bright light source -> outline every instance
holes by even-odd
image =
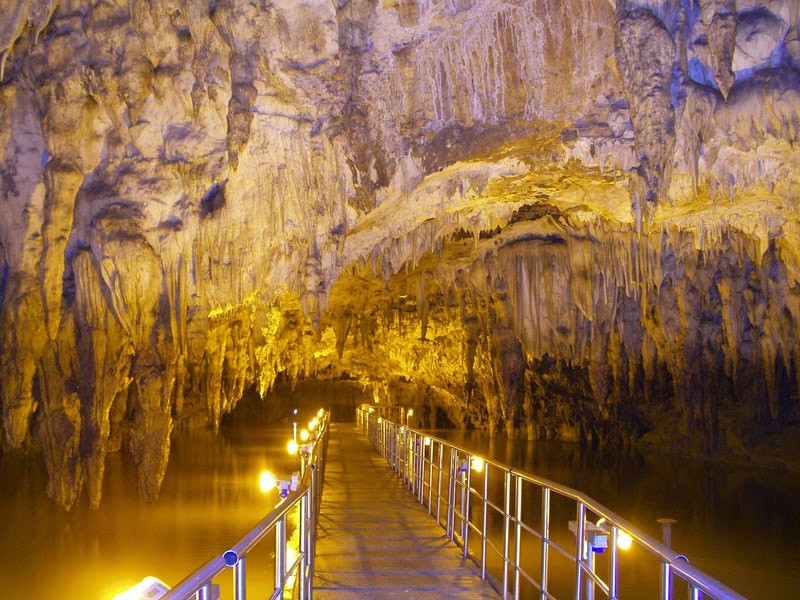
[[[168,592],[170,588],[156,577],[148,576],[132,587],[114,596],[113,600],[140,600],[151,599],[155,600],[160,598]]]
[[[321,419],[323,417],[324,413],[324,409],[319,409],[317,416]]]
[[[617,538],[617,547],[622,550],[627,550],[631,548],[632,544],[632,537],[627,533],[618,529]]]
[[[309,426],[309,430],[315,430],[317,427],[319,423],[318,419],[315,417],[310,421]]]
[[[423,439],[423,445],[427,447],[431,445],[431,438],[426,436]]]
[[[298,451],[299,447],[299,446],[296,440],[292,439],[287,443],[287,450],[290,455],[296,455]]]
[[[627,533],[619,529],[617,531],[617,547],[622,550],[627,550],[631,548],[632,544],[632,537]],[[603,527],[606,520],[603,516],[597,522],[597,526]]]
[[[379,425],[380,424],[381,424],[383,420],[382,417],[378,417],[377,421]]]
[[[260,474],[259,480],[259,487],[262,492],[266,493],[275,488],[278,482],[277,478],[269,471],[265,471]]]
[[[309,431],[306,429],[302,429],[300,432],[300,439],[302,442],[306,442],[309,438]]]
[[[407,413],[407,416],[413,416],[414,412],[413,409],[409,409]]]
[[[478,457],[471,457],[471,468],[474,472],[479,473],[483,471],[485,463],[484,460]]]

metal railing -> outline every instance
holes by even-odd
[[[358,407],[356,424],[443,528],[449,538],[463,549],[463,556],[474,560],[480,568],[482,580],[489,579],[504,598],[514,597],[595,599],[595,594],[613,600],[620,598],[620,574],[624,568],[629,580],[653,579],[658,587],[660,600],[671,600],[683,588],[686,597],[695,600],[702,598],[744,600],[742,596],[689,564],[688,560],[583,493],[551,481],[525,473],[448,442],[382,418],[379,412]],[[620,551],[619,546],[626,537],[637,552]],[[560,521],[569,523],[566,527],[553,526]]]
[[[270,598],[282,599],[287,588],[292,590],[292,597],[307,600],[313,596],[312,585],[314,566],[316,532],[324,474],[324,463],[327,450],[330,412],[324,412],[319,421],[319,425],[308,444],[300,448],[302,464],[300,478],[295,482],[283,482],[285,497],[272,511],[229,550],[213,558],[179,583],[164,596],[162,600],[212,600],[212,581],[229,568],[233,568],[233,592],[235,600],[244,600],[246,596],[246,560],[248,553],[274,531],[275,536],[274,569],[274,588]],[[293,513],[298,513],[298,535],[296,548],[290,544],[289,527],[289,516]]]

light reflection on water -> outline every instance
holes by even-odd
[[[45,496],[46,478],[38,456],[26,458],[17,453],[0,455],[0,592],[3,598],[54,600],[108,599],[150,574],[173,585],[215,555],[229,548],[279,501],[275,491],[265,496],[258,487],[259,473],[268,468],[287,478],[295,467],[284,446],[292,431],[285,427],[253,428],[228,435],[197,434],[176,436],[172,444],[172,454],[159,499],[152,505],[143,504],[136,489],[135,468],[125,455],[109,455],[102,505],[96,512],[88,509],[85,500],[68,514],[57,507]],[[262,549],[248,561],[248,579],[272,586],[272,543],[268,538]],[[220,582],[224,597],[229,597],[230,577]]]
[[[284,452],[289,426],[265,428],[240,422],[217,437],[210,434],[175,436],[172,456],[159,500],[151,506],[142,503],[136,490],[134,466],[122,455],[110,455],[101,508],[91,512],[84,503],[66,514],[44,496],[46,479],[38,456],[25,459],[16,453],[0,455],[0,595],[4,598],[42,600],[104,600],[151,574],[172,585],[210,558],[228,548],[271,509],[278,497],[265,497],[257,487],[260,472],[268,467],[287,477],[294,465]],[[492,440],[477,432],[436,432],[437,436],[491,455],[495,459],[584,491],[614,511],[644,527],[655,538],[661,537],[657,517],[668,516],[679,519],[673,531],[673,548],[689,556],[691,562],[751,599],[800,597],[800,571],[797,567],[800,533],[800,476],[791,474],[638,456],[612,457],[572,444]],[[248,562],[248,581],[272,585],[271,539]],[[635,571],[622,580],[623,598],[650,597],[624,593],[641,575]],[[220,581],[224,598],[230,598],[231,583],[229,578]]]
[[[491,439],[481,432],[435,431],[433,435],[489,456],[495,460],[583,491],[621,516],[630,520],[656,539],[661,539],[661,530],[656,518],[669,517],[679,520],[672,530],[672,546],[677,552],[687,555],[693,564],[750,599],[800,598],[800,501],[800,474],[664,457],[602,453],[584,445],[555,442],[509,441],[503,438]],[[657,597],[657,564],[647,568],[639,564],[630,572],[621,574],[622,598]],[[566,520],[576,518],[571,513],[560,520],[554,518],[550,528],[567,527]],[[676,598],[685,597],[685,593],[676,593]]]

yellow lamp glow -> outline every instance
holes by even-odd
[[[617,531],[617,547],[622,550],[627,550],[631,548],[632,544],[632,537],[627,533],[619,529]],[[598,526],[602,526],[606,521],[605,517],[598,519],[597,524]]]
[[[292,439],[287,443],[287,450],[290,455],[296,455],[298,451],[299,447],[299,446],[296,440]]]
[[[169,587],[156,577],[148,576],[132,587],[114,596],[113,600],[142,600],[148,598],[159,598],[169,591]]]
[[[323,417],[324,413],[324,409],[319,409],[317,416],[321,419]]]
[[[474,472],[479,473],[483,471],[485,463],[484,460],[478,457],[471,457],[471,468]]]
[[[300,432],[300,438],[302,442],[306,442],[309,438],[309,431],[306,429],[302,429]]]
[[[632,545],[632,537],[627,533],[618,529],[617,540],[617,547],[622,550],[629,550]]]
[[[270,471],[265,471],[260,474],[259,480],[259,487],[262,492],[266,493],[275,488],[277,484],[277,479]]]

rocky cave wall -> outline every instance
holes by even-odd
[[[12,3],[0,26],[0,385],[4,433],[0,450],[29,445],[41,450],[49,476],[48,495],[68,509],[85,493],[91,506],[100,503],[106,453],[126,448],[137,464],[142,496],[155,499],[167,466],[174,427],[217,427],[251,385],[266,399],[276,379],[339,378],[359,380],[381,402],[410,402],[455,424],[526,436],[636,441],[659,421],[675,421],[676,438],[703,452],[724,446],[744,453],[755,440],[792,422],[798,414],[798,132],[800,128],[800,47],[797,0],[536,0],[109,1],[36,0]]]

